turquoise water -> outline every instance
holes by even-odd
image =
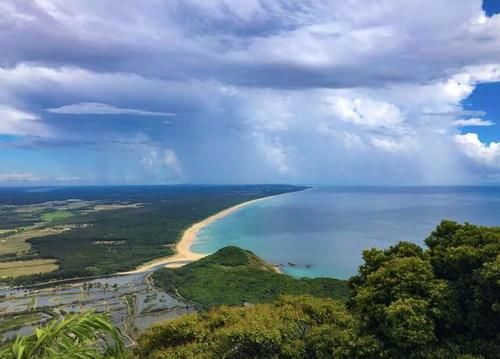
[[[450,219],[486,225],[500,225],[500,187],[413,187],[409,188],[316,188],[307,191],[291,193],[267,199],[245,207],[213,223],[201,231],[192,249],[196,252],[211,253],[227,245],[236,245],[250,250],[273,264],[282,264],[285,272],[298,277],[332,276],[338,278],[348,278],[356,272],[361,260],[362,249],[372,247],[385,248],[403,239],[423,245],[423,240],[442,219]]]

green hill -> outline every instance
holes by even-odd
[[[425,241],[426,248],[407,242],[400,242],[386,249],[368,249],[363,252],[363,262],[356,275],[349,280],[349,298],[345,305],[334,300],[304,296],[284,296],[273,302],[244,307],[218,306],[153,327],[139,339],[137,358],[308,358],[371,359],[375,358],[444,359],[487,359],[500,357],[500,227],[484,227],[443,220]],[[250,253],[230,247],[189,267],[173,272],[182,294],[215,302],[242,299],[253,301],[270,299],[275,292],[292,293],[299,291],[330,296],[338,294],[333,284],[344,284],[340,282],[329,282],[332,286],[315,285],[320,282],[298,280],[272,273],[269,269],[259,269],[264,264]],[[209,273],[217,273],[217,281],[209,281]]]
[[[217,252],[200,260],[177,269],[161,269],[153,274],[153,279],[156,285],[174,294],[178,294],[184,298],[205,306],[220,304],[240,305],[246,302],[253,303],[261,303],[275,301],[281,294],[309,294],[319,297],[325,297],[344,300],[348,297],[348,290],[346,281],[329,278],[319,278],[311,279],[307,278],[297,279],[287,275],[277,273],[274,268],[251,252],[233,246],[221,249]]]

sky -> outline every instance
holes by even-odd
[[[103,0],[2,0],[0,4],[0,185],[161,184],[194,183],[283,183],[341,185],[447,185],[500,184],[500,14],[500,1],[460,0],[155,0],[142,2]]]

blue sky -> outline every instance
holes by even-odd
[[[487,16],[491,16],[495,14],[500,13],[500,2],[496,0],[485,0],[483,3],[483,8]]]
[[[500,180],[500,27],[500,1],[471,0],[363,0],[341,1],[319,0],[294,1],[286,0],[166,0],[141,3],[125,0],[117,7],[115,1],[53,0],[5,1],[0,6],[0,185],[39,184],[278,183],[418,185],[449,184],[497,184]]]
[[[486,113],[482,118],[496,123],[500,117],[500,82],[485,84],[478,85],[470,96],[462,102],[466,108],[482,111]],[[492,142],[496,140],[500,140],[500,126],[496,125],[492,126],[478,127],[475,130],[483,141]]]

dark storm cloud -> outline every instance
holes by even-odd
[[[479,0],[459,1],[460,7],[450,0],[435,2],[407,2],[391,7],[392,1],[370,2],[353,2],[313,1],[301,2],[248,0],[235,6],[229,0],[199,2],[167,0],[160,2],[139,4],[133,1],[122,1],[118,7],[114,1],[72,1],[7,2],[4,6],[0,36],[1,52],[0,63],[11,67],[23,62],[31,62],[48,66],[76,66],[99,72],[128,72],[168,80],[215,79],[237,85],[262,87],[291,88],[383,86],[388,83],[426,81],[438,78],[465,65],[480,64],[487,58],[500,55],[500,34],[471,24],[471,14],[479,19],[481,9]],[[427,16],[427,12],[436,12],[448,6],[447,13],[440,17]]]

